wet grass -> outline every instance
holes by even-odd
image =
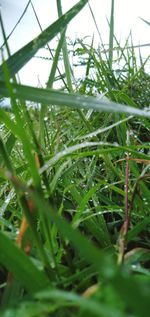
[[[81,1],[66,14],[62,15],[61,1],[57,0],[57,4],[59,20],[51,25],[35,39],[13,55],[9,57],[9,44],[1,21],[8,58],[0,67],[0,93],[2,97],[9,97],[11,101],[11,112],[0,107],[0,281],[1,317],[18,316],[33,317],[64,316],[139,317],[148,316],[150,307],[149,299],[150,273],[150,222],[149,171],[150,129],[149,116],[150,78],[145,69],[149,56],[144,63],[141,57],[139,62],[130,36],[122,49],[114,35],[114,0],[111,7],[109,46],[107,50],[101,42],[99,48],[95,48],[91,39],[91,44],[87,43],[87,39],[77,39],[75,43],[65,37],[65,31],[68,23],[88,1]],[[16,73],[35,55],[36,51],[50,41],[59,32],[60,38],[54,57],[46,89],[24,86],[16,82]],[[82,77],[76,78],[72,71],[80,68],[84,69]],[[59,79],[61,89],[53,89],[55,81]],[[59,73],[61,64],[64,63],[64,74]]]

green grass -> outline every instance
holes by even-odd
[[[0,108],[0,281],[0,295],[1,309],[0,316],[47,317],[51,316],[60,317],[90,316],[113,317],[138,317],[149,316],[150,305],[149,300],[150,290],[150,220],[149,175],[150,127],[149,118],[150,78],[145,69],[150,57],[143,63],[141,55],[139,64],[134,47],[131,34],[122,48],[114,35],[114,1],[112,1],[110,19],[108,26],[110,30],[109,47],[105,48],[104,44],[100,43],[101,49],[94,47],[92,38],[90,46],[85,39],[77,39],[74,43],[66,37],[66,29],[69,22],[85,5],[89,5],[90,12],[97,27],[92,8],[87,1],[81,1],[67,13],[63,14],[63,7],[60,0],[57,1],[58,19],[36,38],[13,55],[10,55],[9,44],[1,17],[1,27],[8,57],[0,67],[0,98],[9,97],[11,101],[11,110]],[[38,50],[52,40],[60,32],[58,44],[53,56],[53,60],[46,88],[38,88],[17,83],[16,74],[35,54]],[[82,78],[75,78],[73,71],[74,67],[85,69]],[[22,222],[25,218],[28,225],[22,235]],[[59,78],[60,89],[53,88]],[[38,16],[32,3],[32,8],[39,24]],[[64,74],[59,71],[63,62]],[[32,102],[38,103],[40,107],[35,107]],[[51,59],[52,51],[48,45]]]

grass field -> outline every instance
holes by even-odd
[[[4,60],[2,48],[3,63],[0,67],[0,97],[10,97],[11,109],[0,108],[0,298],[1,304],[0,317],[76,317],[95,317],[149,317],[150,305],[150,201],[149,189],[150,185],[150,124],[149,119],[150,77],[145,70],[150,58],[143,62],[141,54],[137,58],[131,34],[122,48],[114,35],[114,1],[111,2],[111,14],[109,22],[110,35],[108,50],[101,42],[99,48],[94,48],[92,38],[90,46],[86,39],[77,39],[75,44],[65,37],[67,25],[84,6],[89,4],[87,0],[81,0],[63,16],[61,0],[57,0],[58,20],[52,24],[36,38],[14,54],[10,56],[9,45],[1,19],[1,29],[3,34],[5,50],[8,58]],[[39,88],[22,85],[18,80],[17,73],[36,53],[39,49],[51,41],[59,33],[58,45],[54,53],[53,60],[46,88]],[[83,69],[82,78],[76,78],[72,70],[76,68]],[[60,83],[60,89],[53,88],[58,79]],[[60,73],[60,63],[64,65],[64,73]],[[74,56],[79,65],[74,65]]]

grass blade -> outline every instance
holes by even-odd
[[[92,109],[96,111],[123,113],[146,117],[150,119],[150,114],[148,111],[135,108],[126,105],[108,101],[90,96],[79,95],[70,93],[70,94],[54,90],[38,88],[22,85],[14,84],[12,85],[15,98],[19,98],[23,100],[28,100],[40,103],[51,104],[49,105],[67,106],[71,108],[84,109],[89,110],[87,109]],[[4,97],[9,97],[9,93],[3,81],[0,81],[0,92]]]
[[[113,55],[113,46],[114,30],[114,0],[112,0],[111,5],[111,10],[110,25],[109,41],[109,64],[111,69],[112,69]]]
[[[33,57],[37,51],[45,45],[56,36],[59,32],[63,30],[66,26],[86,4],[89,0],[81,0],[65,14],[51,25],[37,37],[22,48],[10,57],[7,61],[7,66],[12,77]],[[3,71],[3,64],[0,68],[0,79],[4,78]]]
[[[14,244],[8,237],[1,232],[0,233],[0,263],[5,267],[13,274],[15,278],[19,280],[22,285],[28,292],[32,293],[46,287],[50,283],[43,272],[38,270],[34,264],[31,261],[23,252],[23,251],[16,246]]]
[[[115,309],[110,309],[103,304],[102,303],[100,304],[94,300],[90,299],[87,299],[72,292],[70,292],[59,290],[52,290],[47,289],[46,291],[43,291],[39,293],[35,294],[35,298],[37,298],[41,300],[47,300],[49,301],[50,299],[55,301],[65,303],[65,302],[72,303],[72,305],[74,305],[83,309],[85,313],[84,316],[101,317],[125,317],[124,313],[119,312]]]
[[[150,22],[140,17],[141,20],[150,26]]]

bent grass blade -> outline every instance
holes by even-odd
[[[51,105],[62,106],[66,106],[71,108],[82,109],[89,110],[87,109],[92,109],[96,111],[112,112],[117,113],[124,113],[128,115],[135,115],[150,118],[150,112],[129,106],[127,105],[101,99],[95,97],[89,96],[70,93],[69,94],[55,90],[38,88],[22,85],[12,84],[14,96],[19,99],[26,101],[26,100],[41,103],[45,103]],[[4,97],[9,97],[9,91],[8,91],[4,81],[0,81],[0,92]]]

